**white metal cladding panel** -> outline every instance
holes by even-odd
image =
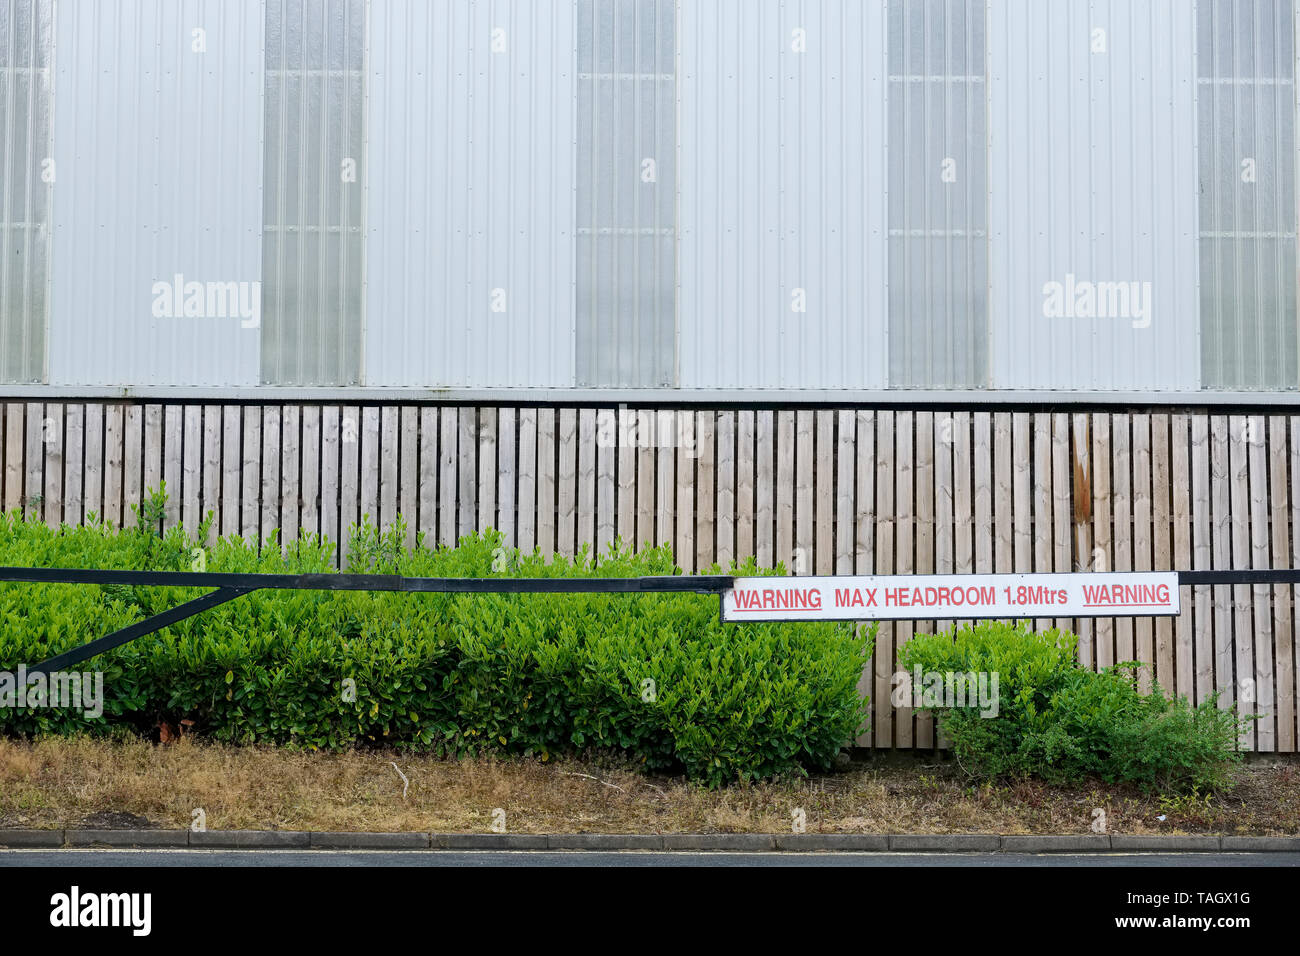
[[[370,8],[366,384],[376,386],[571,386],[574,382],[574,5],[572,0],[480,0],[383,0]]]
[[[680,4],[680,384],[684,387],[882,387],[887,383],[885,3],[881,0],[811,0],[755,3],[750,0],[720,0]],[[806,312],[792,310],[798,289],[805,290]],[[796,30],[805,30],[806,52],[795,52]]]
[[[998,0],[989,6],[991,233],[990,262],[992,387],[999,388],[1064,389],[1197,389],[1199,385],[1195,9],[1187,0]],[[1101,288],[1103,303],[1089,318],[1084,283],[1139,283],[1121,290],[1140,294],[1124,309],[1119,286]],[[1076,315],[1047,316],[1073,291]]]
[[[238,317],[155,317],[153,285],[182,274],[186,283],[259,282],[261,269],[262,202],[260,193],[263,76],[261,3],[256,0],[101,0],[57,4],[55,121],[54,270],[49,364],[51,383],[87,385],[257,385],[260,331]],[[201,39],[207,52],[193,49]]]

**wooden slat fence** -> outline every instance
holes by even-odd
[[[211,510],[216,534],[320,533],[334,539],[365,514],[381,524],[403,515],[409,534],[448,544],[474,528],[497,527],[512,545],[571,554],[585,542],[605,550],[617,535],[637,546],[668,542],[687,571],[755,553],[763,566],[780,561],[797,574],[1288,568],[1300,565],[1300,416],[1223,414],[1202,410],[1065,412],[897,409],[667,409],[541,407],[9,401],[0,406],[0,506],[36,513],[50,524],[83,522],[93,514],[118,524],[164,479],[170,498],[165,521],[194,530]],[[1185,587],[1179,619],[1038,620],[1077,631],[1083,664],[1094,667],[1134,658],[1145,662],[1144,680],[1195,699],[1220,690],[1221,702],[1261,716],[1242,744],[1257,751],[1297,751],[1296,587],[1278,585]],[[891,708],[889,694],[896,652],[915,633],[930,633],[950,621],[881,624],[876,660],[860,686],[873,697],[874,722],[862,745],[930,748],[937,736],[930,719]]]

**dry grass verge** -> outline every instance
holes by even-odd
[[[359,752],[327,754],[213,745],[184,739],[174,744],[53,738],[30,742],[0,739],[0,827],[189,827],[193,809],[203,808],[208,829],[254,829],[487,832],[495,807],[505,809],[510,832],[789,832],[793,808],[804,809],[808,833],[1087,833],[1095,807],[1105,809],[1110,833],[1202,833],[1284,835],[1300,833],[1300,767],[1294,761],[1257,762],[1243,770],[1232,790],[1206,798],[1172,800],[1094,781],[1061,787],[1029,782],[973,786],[952,762],[932,757],[869,760],[833,774],[708,791],[678,779],[652,777],[607,762],[512,760],[489,758],[456,761],[394,753]]]

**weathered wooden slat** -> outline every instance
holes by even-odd
[[[523,407],[519,412],[519,450],[517,466],[519,478],[518,483],[517,506],[518,547],[525,553],[531,554],[536,546],[537,508],[537,409]]]
[[[936,415],[933,443],[934,465],[934,557],[933,570],[937,573],[955,573],[954,482],[954,464],[955,422],[952,414],[945,412]],[[955,622],[948,620],[934,621],[935,630],[943,631],[950,630]]]
[[[1038,412],[1032,415],[1032,512],[1031,516],[1032,538],[1032,567],[1035,572],[1054,571],[1053,474],[1053,440],[1050,413]],[[1086,667],[1091,666],[1093,652],[1091,634],[1081,634],[1078,651],[1081,664]],[[1072,455],[1079,456],[1081,450],[1078,421],[1074,425]],[[1076,550],[1072,565],[1081,560],[1086,560],[1090,550],[1078,546],[1076,525]],[[1053,626],[1052,620],[1044,618],[1035,620],[1036,629],[1044,630]],[[1077,464],[1086,476],[1088,459],[1086,455],[1078,461],[1071,461],[1072,468]],[[1092,505],[1090,498],[1087,503],[1089,513]]]
[[[300,469],[300,508],[298,520],[300,535],[320,535],[321,529],[322,436],[322,408],[316,405],[302,406],[301,414]]]
[[[876,473],[875,489],[876,503],[874,526],[875,538],[874,554],[877,574],[893,574],[895,555],[896,508],[895,503],[895,463],[894,452],[897,435],[894,411],[882,410],[876,413],[875,459]],[[879,627],[873,661],[875,680],[872,703],[874,714],[874,738],[876,748],[887,748],[893,745],[894,727],[893,711],[891,699],[892,678],[896,665],[893,624],[883,621]]]
[[[637,476],[637,436],[638,413],[624,405],[619,405],[616,415],[617,432],[613,437],[617,450],[617,501],[616,505],[617,521],[617,534],[623,546],[635,550],[638,542],[636,527],[637,517],[637,493],[645,490],[638,487]]]
[[[112,403],[105,408],[104,475],[104,520],[116,527],[122,527],[124,517],[123,508],[124,463],[125,409],[120,403]],[[234,514],[230,533],[238,533],[237,495],[238,491],[236,481]],[[234,423],[236,438],[238,433],[238,420],[236,416]]]
[[[895,513],[894,537],[895,549],[894,564],[895,574],[906,575],[914,572],[915,519],[914,498],[915,454],[914,412],[900,411],[895,414],[894,473],[894,491]],[[892,716],[894,724],[894,746],[901,749],[911,749],[914,743],[913,725],[915,716],[913,708],[905,706],[894,709]],[[893,629],[894,648],[891,662],[891,690],[892,686],[892,673],[898,670],[897,657],[914,632],[914,621],[895,622]]]
[[[1112,476],[1114,511],[1113,545],[1112,556],[1114,571],[1128,572],[1133,570],[1132,553],[1133,506],[1132,487],[1133,459],[1132,452],[1131,417],[1128,413],[1117,413],[1112,416],[1113,469]],[[1133,618],[1121,617],[1116,620],[1115,629],[1117,662],[1133,661],[1136,656]]]
[[[796,574],[808,575],[815,573],[815,493],[814,412],[805,409],[795,412],[795,453],[794,518],[794,547],[792,553],[793,566],[787,565]]]
[[[919,411],[916,415],[915,470],[915,556],[913,567],[917,574],[934,573],[935,543],[935,413]],[[934,718],[930,712],[914,714],[915,746],[922,749],[932,749],[934,745]],[[934,633],[935,621],[919,621],[914,623],[916,633]]]
[[[23,403],[11,402],[5,405],[5,427],[4,510],[15,511],[23,508],[24,488],[24,423],[25,411]]]
[[[280,521],[281,540],[285,545],[300,538],[302,507],[301,463],[301,407],[297,405],[284,405],[281,411],[281,464]]]
[[[155,402],[144,406],[143,463],[143,490],[145,497],[154,494],[161,488],[164,479],[163,468],[164,446],[163,419],[163,407]]]
[[[737,416],[733,410],[723,410],[718,413],[716,432],[717,442],[716,482],[717,486],[716,513],[716,561],[725,571],[740,555],[736,546],[737,524],[740,505],[737,493],[737,469],[736,454]]]
[[[660,544],[655,527],[656,507],[658,493],[656,486],[656,444],[658,432],[657,416],[655,412],[646,410],[637,410],[632,413],[638,439],[636,455],[636,522],[635,543],[637,552]]]
[[[1170,498],[1170,416],[1161,413],[1151,415],[1152,507],[1153,570],[1174,570],[1172,550]],[[1167,694],[1176,689],[1174,630],[1174,621],[1169,618],[1159,618],[1154,622],[1156,679]]]
[[[457,443],[457,409],[443,406],[440,410],[440,424],[438,450],[440,462],[438,484],[439,512],[437,538],[440,545],[454,546],[457,542],[457,494],[456,485],[458,448]],[[553,537],[547,542],[553,551]]]
[[[776,500],[775,443],[775,412],[768,410],[759,410],[756,415],[755,465],[756,469],[755,542],[757,561],[760,567],[773,567],[776,562],[775,522]]]
[[[676,481],[675,508],[675,531],[674,552],[677,563],[687,573],[694,572],[695,548],[695,518],[696,472],[697,461],[695,455],[694,412],[678,411],[673,415],[674,437],[674,462]]]
[[[793,572],[795,540],[794,513],[796,486],[796,424],[794,411],[785,410],[776,412],[775,483],[775,561],[785,567],[788,572]]]
[[[462,536],[473,533],[476,529],[477,509],[479,493],[477,468],[478,434],[478,409],[474,407],[459,408],[457,442],[458,483],[455,494],[457,507],[457,541]]]
[[[556,418],[554,409],[539,408],[537,412],[537,479],[536,483],[537,513],[537,544],[543,555],[548,557],[556,551]]]
[[[399,408],[387,405],[376,409],[368,408],[364,412],[367,423],[362,457],[368,462],[363,467],[363,500],[369,491],[366,475],[370,472],[369,461],[374,462],[371,480],[375,485],[374,493],[377,499],[374,512],[378,526],[386,531],[395,523],[399,508],[400,483],[399,441]],[[377,426],[371,431],[371,425]]]
[[[875,562],[875,426],[874,411],[862,410],[855,413],[856,480],[854,513],[855,557],[855,574],[873,573]],[[876,703],[875,654],[858,683],[858,693],[872,698],[870,724],[855,741],[860,746],[874,746],[878,720]],[[865,622],[859,626],[859,634],[869,626]]]
[[[66,471],[62,520],[69,525],[80,525],[83,521],[83,486],[85,470],[84,452],[85,442],[85,405],[78,402],[67,404],[65,414],[65,467]],[[180,492],[180,481],[169,483],[169,492],[175,501]]]
[[[1229,417],[1228,437],[1231,567],[1244,568],[1251,566],[1250,523],[1251,513],[1248,453],[1247,417],[1234,415]],[[1255,685],[1255,671],[1253,659],[1251,591],[1249,585],[1235,585],[1232,589],[1233,642],[1235,651],[1235,692],[1239,711],[1244,717],[1257,714],[1258,689]],[[1256,726],[1249,726],[1242,735],[1241,746],[1250,749],[1256,738]]]
[[[836,447],[835,554],[835,574],[850,575],[854,573],[855,537],[855,452],[856,418],[854,411],[848,408],[838,411]]]
[[[1290,487],[1290,568],[1300,567],[1300,416],[1292,415],[1286,419],[1289,433]],[[1291,632],[1291,642],[1292,672],[1295,676],[1293,685],[1300,693],[1300,643],[1294,639],[1294,632]],[[1300,626],[1300,612],[1297,608],[1297,599],[1300,595],[1300,585],[1288,588],[1289,605],[1292,609],[1293,625]],[[1294,707],[1296,719],[1300,721],[1300,701]],[[1300,746],[1300,728],[1297,728],[1296,742]],[[1287,666],[1283,657],[1279,666]]]
[[[280,527],[281,413],[279,406],[264,406],[262,410],[261,432],[262,440],[261,456],[260,519],[260,541],[266,542],[274,530]]]
[[[1032,482],[1031,422],[1030,413],[1018,412],[1011,415],[1011,451],[1012,481],[1011,496],[1013,547],[1012,570],[1019,572],[1029,572],[1033,571],[1031,486]],[[1006,507],[1006,501],[999,501],[995,506],[1001,510]]]
[[[63,492],[65,441],[64,407],[62,403],[48,403],[45,407],[45,416],[42,423],[42,440],[44,486],[43,499],[43,513],[47,525],[57,529],[62,521],[64,498]]]
[[[1231,518],[1229,513],[1230,483],[1228,420],[1224,415],[1211,416],[1209,454],[1211,502],[1211,556],[1213,569],[1230,569],[1232,565]],[[1234,650],[1232,640],[1232,607],[1233,589],[1229,586],[1214,586],[1212,590],[1214,653],[1214,687],[1221,707],[1229,708],[1235,700],[1234,681]]]
[[[573,408],[560,408],[559,421],[559,430],[556,434],[556,443],[559,447],[559,465],[556,483],[555,519],[556,550],[561,554],[572,555],[577,535],[577,411]]]
[[[1171,418],[1171,458],[1172,548],[1171,567],[1179,570],[1192,568],[1192,543],[1191,504],[1194,488],[1192,476],[1189,429],[1189,417],[1185,414],[1174,414]],[[1196,700],[1194,643],[1195,637],[1192,587],[1183,585],[1180,589],[1181,613],[1174,623],[1175,687],[1177,694]]]
[[[1070,416],[1064,413],[1052,413],[1051,418],[1052,441],[1053,535],[1053,565],[1058,572],[1068,572],[1073,570],[1071,526],[1073,522],[1073,477],[1074,465]],[[1054,619],[1054,627],[1076,630],[1076,623],[1072,619]]]
[[[343,441],[342,408],[337,405],[328,405],[321,408],[320,531],[322,537],[335,545],[335,553],[341,566],[341,553],[337,548],[341,544],[339,532],[342,519],[340,491]]]
[[[198,523],[202,524],[211,515],[208,534],[204,543],[209,547],[215,544],[218,537],[222,532],[222,466],[224,409],[218,405],[205,405],[203,411],[202,465],[201,488],[198,507]]]
[[[517,546],[517,526],[516,505],[517,483],[517,410],[512,407],[500,407],[497,416],[498,427],[497,450],[498,454],[497,505],[499,529],[502,533],[504,546],[508,548]]]
[[[261,408],[257,406],[246,406],[243,410],[243,417],[240,471],[240,534],[248,541],[256,545],[260,535],[261,455]]]
[[[1006,412],[998,412],[993,414],[993,492],[991,499],[993,518],[994,547],[993,570],[999,573],[1008,573],[1013,569],[1015,552],[1014,531],[1014,476],[1013,472],[1011,414]]]
[[[86,404],[85,434],[84,520],[88,522],[102,522],[104,518],[103,496],[104,480],[105,409],[103,403],[94,402]]]
[[[1253,670],[1246,673],[1254,680],[1256,713],[1254,749],[1260,752],[1273,752],[1276,748],[1276,703],[1274,695],[1275,684],[1271,597],[1272,588],[1267,585],[1247,586],[1253,619]],[[1258,569],[1270,568],[1269,539],[1267,423],[1263,416],[1254,415],[1247,418],[1243,441],[1247,458],[1249,507],[1250,568]]]
[[[418,460],[419,483],[418,496],[418,528],[426,547],[434,547],[438,542],[438,496],[439,452],[438,448],[439,428],[439,413],[436,407],[425,406],[419,409],[419,437]]]
[[[716,470],[716,429],[715,412],[698,410],[695,414],[696,486],[696,549],[694,565],[697,571],[712,566],[715,560],[716,530],[715,518],[718,506],[715,496]]]
[[[957,412],[952,416],[953,454],[954,559],[956,573],[973,573],[975,569],[975,534],[972,479],[972,425],[970,412]]]
[[[143,428],[144,409],[138,403],[125,406],[123,446],[123,506],[122,519],[125,524],[134,526],[144,493]],[[29,460],[29,472],[32,466]]]
[[[1069,453],[1071,496],[1071,518],[1073,530],[1073,551],[1068,566],[1071,571],[1083,571],[1091,568],[1093,551],[1092,530],[1092,450],[1090,432],[1090,416],[1086,413],[1076,413],[1071,416],[1071,445]],[[1092,668],[1095,662],[1095,647],[1094,620],[1084,617],[1075,622],[1079,639],[1079,655],[1082,666]],[[1051,569],[1051,559],[1038,563],[1037,549],[1035,568]],[[1052,492],[1049,486],[1047,493],[1049,500]]]
[[[579,551],[585,545],[596,551],[596,516],[597,487],[596,460],[597,455],[596,436],[596,408],[583,408],[578,410],[577,433],[577,467],[576,546]]]
[[[616,410],[612,408],[603,408],[598,410],[595,424],[598,440],[596,451],[596,497],[595,548],[598,556],[606,556],[617,534],[616,514],[619,495],[617,462],[619,453]]]
[[[483,408],[478,410],[478,505],[477,528],[481,533],[490,528],[498,531],[497,508],[499,466],[498,457],[498,416],[495,408]]]
[[[1096,412],[1092,420],[1091,473],[1092,503],[1092,535],[1093,547],[1088,565],[1088,571],[1110,571],[1114,569],[1111,512],[1111,477],[1110,414],[1105,412]],[[1110,618],[1096,618],[1093,623],[1095,667],[1100,670],[1116,663],[1114,620]]]
[[[835,525],[835,413],[830,410],[819,410],[816,414],[816,449],[815,472],[816,479],[815,524],[816,574],[833,574],[835,569],[834,531]]]
[[[185,432],[183,419],[185,408],[174,404],[164,406],[163,439],[163,477],[166,487],[167,499],[165,511],[164,526],[170,528],[180,524],[183,501],[183,462],[186,451],[184,444]]]
[[[675,462],[676,457],[675,438],[675,412],[660,410],[655,415],[655,448],[656,462],[655,485],[655,544],[672,546],[675,542],[675,501],[676,485]]]
[[[993,495],[992,462],[992,414],[987,412],[976,412],[972,417],[972,456],[973,470],[975,572],[980,573],[990,573],[994,571],[993,556],[994,535],[992,505]]]
[[[1152,466],[1150,417],[1144,414],[1134,414],[1131,418],[1132,477],[1133,557],[1132,571],[1150,571],[1152,564],[1152,501],[1151,482]],[[1139,672],[1139,688],[1144,693],[1149,693],[1152,685],[1154,657],[1153,619],[1142,617],[1134,619],[1135,655],[1143,664]]]
[[[360,525],[362,518],[360,485],[361,475],[361,450],[365,438],[363,434],[361,410],[355,405],[342,406],[340,418],[339,464],[339,500],[338,547],[341,567],[348,568],[351,548],[350,540],[353,527]]]
[[[557,490],[557,551],[569,557],[575,553],[577,518],[577,492],[578,470],[577,423],[576,409],[563,407],[559,413],[559,422],[557,438],[559,455]]]
[[[1294,659],[1293,609],[1289,587],[1276,585],[1269,588],[1273,611],[1272,628],[1276,643],[1274,663],[1276,679],[1276,749],[1284,754],[1296,751],[1296,689]],[[1287,418],[1281,415],[1271,415],[1268,419],[1269,485],[1270,490],[1269,513],[1271,520],[1271,566],[1275,568],[1292,567],[1289,524]]]

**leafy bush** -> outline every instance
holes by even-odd
[[[940,708],[938,721],[963,766],[978,776],[1030,775],[1057,782],[1094,774],[1109,782],[1122,780],[1161,790],[1216,789],[1226,785],[1239,758],[1235,742],[1250,718],[1238,718],[1234,710],[1219,708],[1213,695],[1195,707],[1185,697],[1168,698],[1158,686],[1147,696],[1138,692],[1136,662],[1126,662],[1096,673],[1077,665],[1075,635],[1055,630],[1033,633],[1028,626],[984,623],[941,634],[915,636],[899,656],[904,667],[928,673],[980,673],[998,676],[998,708],[996,716],[983,716],[975,705]]]
[[[856,690],[876,633],[828,623],[721,625],[715,597],[695,594],[458,594],[265,590],[247,595],[79,665],[104,672],[104,719],[69,710],[0,708],[0,730],[13,734],[103,732],[125,725],[143,734],[162,722],[193,721],[195,731],[223,741],[334,749],[383,744],[453,755],[489,751],[541,756],[590,748],[627,754],[649,769],[679,769],[708,786],[824,767],[862,728],[866,706]],[[464,537],[457,548],[406,547],[401,521],[384,531],[369,524],[351,530],[348,571],[438,577],[587,577],[679,574],[668,547],[631,554],[617,544],[597,563],[585,551],[573,559],[507,550],[496,532]],[[0,584],[0,670],[14,671],[204,593],[204,589]],[[98,524],[54,530],[16,513],[0,516],[0,565],[189,571],[207,525],[191,540],[179,527],[158,534],[161,496],[153,497],[126,532]],[[274,539],[260,550],[235,536],[202,551],[210,572],[331,573],[333,545],[308,536],[282,545]],[[751,560],[735,573],[765,574]]]

